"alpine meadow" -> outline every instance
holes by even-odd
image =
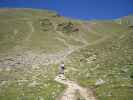
[[[129,100],[133,100],[133,15],[126,16],[113,20],[92,20],[86,21],[67,18],[62,16],[56,12],[47,10],[33,9],[29,9],[14,8],[10,9],[0,9],[0,100]],[[65,71],[63,77],[59,75],[59,65],[63,62],[65,66]],[[66,99],[65,94],[66,94],[71,98]]]

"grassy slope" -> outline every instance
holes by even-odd
[[[117,24],[113,22],[107,21],[93,21],[87,22],[77,21],[60,17],[55,13],[47,11],[40,10],[22,9],[0,9],[0,54],[6,54],[7,52],[14,53],[20,52],[18,50],[22,51],[26,50],[26,51],[30,50],[34,52],[41,52],[49,54],[55,53],[63,50],[69,47],[73,47],[74,46],[78,47],[85,46],[85,47],[73,53],[67,57],[71,60],[65,63],[67,67],[67,71],[66,75],[71,79],[78,81],[81,85],[88,86],[92,85],[92,86],[96,87],[96,93],[100,100],[130,100],[133,98],[132,93],[132,81],[131,77],[130,77],[132,73],[133,49],[132,45],[133,41],[132,28],[128,28],[122,25]],[[53,81],[53,79],[58,72],[58,64],[56,65],[53,64],[48,66],[40,65],[35,68],[32,68],[36,65],[31,66],[31,65],[23,67],[19,66],[15,66],[9,70],[1,67],[0,76],[0,96],[1,100],[16,100],[23,99],[30,100],[34,100],[43,98],[47,100],[53,100],[65,87]],[[69,32],[63,32],[61,29],[57,30],[58,24],[66,23],[70,21],[73,23],[75,27],[80,30],[72,33],[70,28]],[[95,86],[95,84],[98,79],[103,79],[106,83],[99,86]],[[50,23],[42,24],[45,19],[49,19]],[[106,96],[110,94],[112,96]]]
[[[13,53],[21,52],[14,49],[15,48],[19,48],[19,50],[24,51],[25,49],[35,51],[35,52],[42,51],[46,53],[56,52],[65,48],[64,44],[59,41],[58,41],[53,38],[57,35],[53,30],[45,32],[43,30],[43,26],[40,25],[40,20],[48,17],[51,19],[55,14],[50,12],[37,10],[33,10],[25,9],[26,10],[14,9],[10,10],[6,9],[6,10],[2,9],[0,12],[0,31],[0,52],[1,54],[5,54],[8,52],[15,54]],[[23,67],[17,66],[8,70],[6,68],[2,68],[2,65],[1,67],[0,76],[1,74],[0,81],[1,85],[0,86],[1,87],[0,92],[0,96],[1,100],[18,100],[22,99],[31,100],[35,100],[39,98],[43,98],[47,100],[51,100],[55,98],[64,87],[64,86],[60,85],[53,81],[53,79],[57,71],[55,71],[56,65],[48,65],[54,67],[52,68],[46,68],[49,66],[39,66],[39,69],[33,69],[31,65]],[[33,27],[34,29],[31,28]],[[48,71],[50,70],[51,72]]]
[[[70,56],[71,62],[68,63],[68,66],[71,67],[75,68],[77,71],[72,71],[70,67],[70,69],[67,75],[68,75],[68,77],[74,80],[76,79],[82,85],[87,87],[87,86],[91,85],[95,87],[96,89],[96,93],[99,99],[100,100],[132,100],[133,96],[132,95],[132,87],[133,81],[131,77],[132,76],[133,66],[133,45],[132,47],[133,39],[133,34],[132,36],[133,30],[131,29],[127,30],[118,32],[101,42],[98,42],[92,45],[87,46],[87,47],[82,49]],[[101,79],[106,82],[105,83],[101,85],[95,85],[96,81],[100,79]],[[86,60],[89,59],[89,61]]]
[[[45,32],[45,34],[42,29],[43,27],[40,23],[41,21],[39,20],[46,18],[50,16],[53,16],[54,14],[46,11],[44,14],[43,11],[39,11],[41,12],[34,10],[35,11],[25,10],[20,10],[22,11],[17,10],[9,11],[11,10],[7,11],[1,13],[0,20],[1,30],[0,34],[1,38],[1,44],[0,44],[2,48],[0,49],[1,51],[2,52],[9,49],[9,50],[15,47],[16,45],[27,46],[27,48],[31,48],[35,49],[44,48],[46,49],[47,48],[51,50],[51,49],[50,45],[53,44],[57,42],[57,45],[53,45],[56,51],[58,45],[64,45],[59,42],[59,41],[52,39],[57,35],[52,33],[53,30],[49,32]],[[64,47],[62,46],[61,50]],[[45,44],[47,45],[44,45]]]

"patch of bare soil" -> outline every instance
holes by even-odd
[[[56,75],[55,81],[56,81],[67,86],[66,90],[64,92],[60,98],[60,100],[77,100],[77,96],[76,94],[78,91],[81,96],[82,98],[83,96],[84,100],[97,100],[92,90],[87,88],[82,87],[75,82],[71,81],[67,79],[66,80],[64,75],[58,75],[57,77]]]

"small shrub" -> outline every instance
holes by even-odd
[[[54,28],[53,27],[52,21],[51,23],[49,19],[42,19],[40,20],[40,24],[41,26],[43,31],[48,31]]]
[[[133,28],[133,25],[127,27],[132,28]]]
[[[64,23],[58,24],[58,26],[57,30],[61,31],[65,33],[70,33],[79,31],[79,29],[75,27],[73,23],[71,22],[66,22],[68,23]]]

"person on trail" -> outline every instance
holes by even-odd
[[[60,65],[60,74],[64,74],[65,66],[63,61]]]

